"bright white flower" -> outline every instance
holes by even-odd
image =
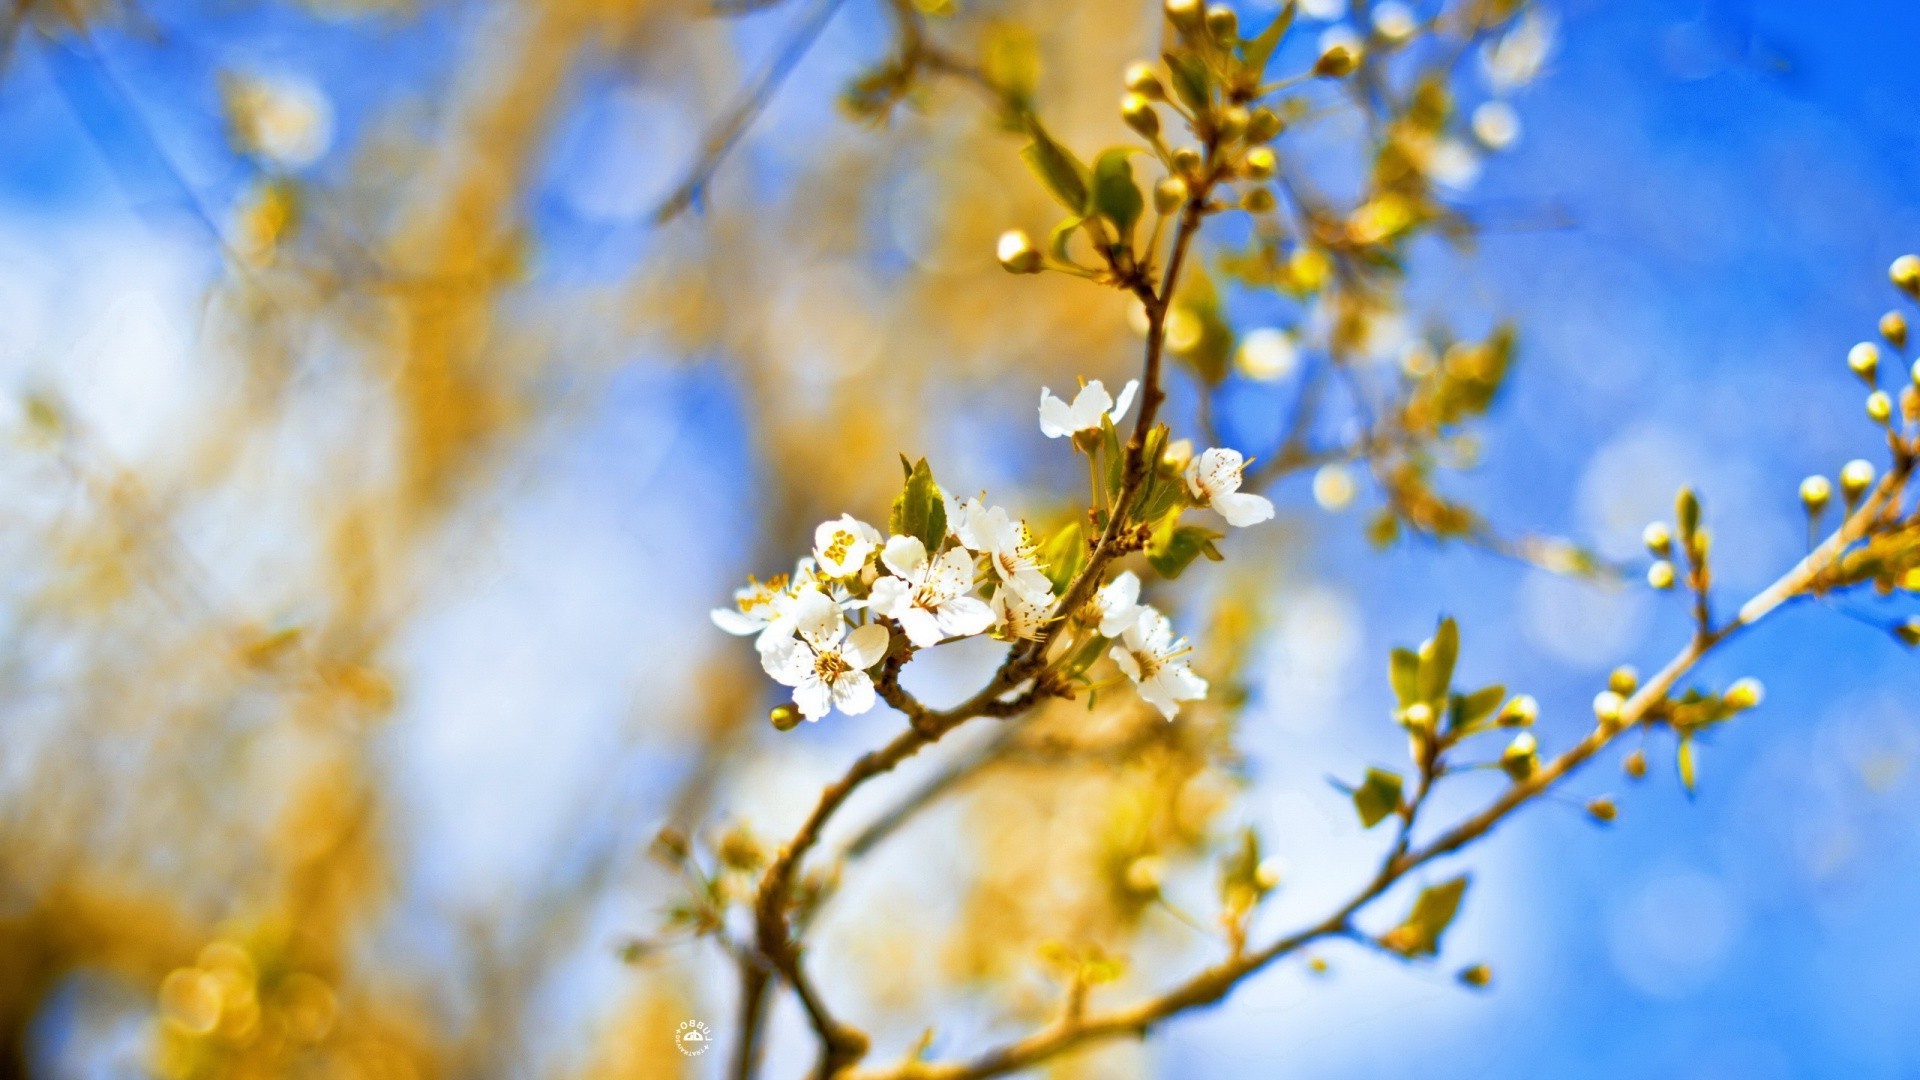
[[[1489,83],[1497,90],[1505,90],[1524,85],[1537,78],[1554,51],[1557,43],[1557,23],[1553,16],[1531,7],[1508,32],[1497,40],[1482,46],[1480,60]]]
[[[1236,368],[1244,375],[1255,380],[1270,381],[1286,378],[1298,368],[1299,350],[1295,339],[1284,331],[1272,328],[1259,328],[1247,335],[1235,356]]]
[[[991,606],[999,636],[1008,641],[1029,640],[1040,640],[1048,623],[1052,605],[1028,599],[1010,589],[1002,588],[996,591],[991,601]]]
[[[977,500],[970,500],[960,508],[960,522],[954,530],[964,548],[987,556],[993,574],[1003,587],[1017,592],[1024,599],[1035,602],[1051,602],[1053,585],[1039,567],[1025,522],[1013,518],[1001,507],[986,508]]]
[[[1202,453],[1189,466],[1185,476],[1188,490],[1201,505],[1210,506],[1232,526],[1245,527],[1274,517],[1272,502],[1261,496],[1239,492],[1245,462],[1240,452],[1225,448],[1211,448]]]
[[[794,600],[792,615],[799,637],[790,637],[761,653],[764,670],[779,683],[793,688],[793,701],[807,721],[815,721],[836,706],[846,715],[862,714],[875,704],[876,691],[867,670],[884,658],[890,637],[885,627],[873,623],[848,631],[842,613],[832,600],[817,590],[805,590]]]
[[[711,611],[711,619],[722,631],[739,636],[760,634],[755,646],[763,652],[794,635],[795,631],[792,609],[797,597],[804,591],[819,591],[812,558],[803,558],[793,576],[777,575],[762,583],[750,578],[747,586],[735,592],[735,608],[718,608]]]
[[[1187,657],[1190,651],[1185,640],[1174,638],[1169,620],[1150,606],[1141,608],[1135,621],[1124,630],[1121,640],[1110,649],[1109,655],[1136,685],[1142,698],[1157,708],[1169,721],[1175,716],[1179,702],[1203,699],[1208,691],[1207,681],[1189,670]]]
[[[892,536],[883,552],[882,563],[894,573],[875,580],[867,602],[872,613],[895,620],[916,647],[929,647],[951,637],[963,637],[982,633],[995,623],[994,611],[972,592],[974,581],[974,561],[965,549],[951,548],[930,559],[922,542],[916,537]]]
[[[1132,571],[1124,571],[1096,592],[1090,605],[1091,612],[1101,634],[1110,638],[1119,636],[1138,619],[1143,609],[1138,602],[1141,586],[1139,580]]]
[[[1471,127],[1477,139],[1491,150],[1503,150],[1513,145],[1519,138],[1522,130],[1520,117],[1512,105],[1502,100],[1490,100],[1479,105],[1472,114]]]
[[[865,565],[868,559],[881,545],[884,539],[877,529],[844,513],[840,519],[823,523],[815,529],[814,554],[823,575],[829,578],[846,578],[858,573]]]
[[[1335,462],[1324,465],[1316,472],[1312,482],[1312,492],[1317,503],[1328,512],[1339,512],[1351,505],[1357,489],[1349,469],[1342,463]]]
[[[1050,389],[1042,388],[1039,410],[1041,431],[1049,438],[1071,436],[1079,432],[1101,429],[1103,417],[1109,417],[1116,425],[1124,417],[1138,388],[1138,380],[1130,380],[1121,391],[1117,402],[1111,398],[1100,380],[1092,380],[1082,387],[1071,405],[1051,393]]]

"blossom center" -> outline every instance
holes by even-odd
[[[831,684],[840,676],[851,671],[852,668],[837,652],[827,651],[816,654],[814,673],[821,681]]]

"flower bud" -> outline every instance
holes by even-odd
[[[769,718],[774,728],[780,731],[790,731],[801,722],[802,716],[792,704],[782,704],[774,707],[770,710]]]
[[[1345,44],[1335,44],[1323,52],[1317,60],[1312,70],[1312,74],[1317,77],[1340,79],[1348,76],[1357,68],[1360,58],[1356,49]]]
[[[1434,714],[1431,706],[1424,702],[1417,702],[1406,707],[1401,714],[1402,723],[1411,731],[1422,732],[1431,732],[1434,724]]]
[[[1879,424],[1885,425],[1890,421],[1892,414],[1892,401],[1889,395],[1883,391],[1876,390],[1869,395],[1866,404],[1866,412],[1870,419]]]
[[[1626,702],[1621,694],[1613,690],[1606,690],[1594,697],[1593,707],[1597,720],[1603,728],[1612,728],[1617,726],[1623,721]]]
[[[1654,589],[1663,591],[1671,589],[1674,585],[1676,580],[1676,570],[1674,565],[1670,560],[1662,559],[1656,561],[1649,566],[1647,573],[1648,584]]]
[[[1671,531],[1665,523],[1656,521],[1648,524],[1643,531],[1642,540],[1649,552],[1659,557],[1665,557],[1671,554],[1672,540]]]
[[[1126,124],[1136,132],[1149,140],[1156,139],[1160,131],[1160,122],[1156,111],[1147,97],[1137,93],[1129,93],[1123,97],[1121,104],[1121,115]]]
[[[1146,61],[1137,61],[1127,67],[1124,77],[1125,86],[1128,91],[1152,101],[1165,100],[1165,89],[1153,65]]]
[[[1187,184],[1178,176],[1168,176],[1157,182],[1153,191],[1154,204],[1156,211],[1163,215],[1171,214],[1177,210],[1186,202],[1189,192]]]
[[[1760,704],[1764,697],[1764,686],[1756,679],[1748,677],[1737,680],[1723,695],[1722,699],[1724,704],[1731,708],[1742,711],[1753,708]]]
[[[1820,516],[1830,501],[1833,487],[1826,477],[1819,475],[1812,475],[1803,480],[1799,489],[1799,496],[1807,513],[1811,516]]]
[[[1497,723],[1504,727],[1531,727],[1537,719],[1539,708],[1536,700],[1532,695],[1520,694],[1508,701],[1497,718]]]
[[[1205,21],[1208,31],[1215,39],[1223,44],[1231,45],[1238,40],[1238,28],[1237,15],[1234,9],[1224,4],[1215,4],[1208,7],[1205,12]]]
[[[1646,771],[1646,758],[1643,750],[1637,749],[1624,756],[1622,763],[1623,772],[1632,779],[1637,780],[1644,778]]]
[[[1271,108],[1261,107],[1253,110],[1250,114],[1246,134],[1248,142],[1261,143],[1268,142],[1277,136],[1282,129],[1283,124],[1279,116]]]
[[[1920,646],[1920,618],[1909,618],[1909,619],[1895,627],[1893,633],[1905,646],[1912,647]]]
[[[1011,273],[1020,274],[1038,273],[1042,268],[1042,255],[1033,245],[1031,239],[1024,230],[1012,229],[1002,233],[998,241],[997,250],[999,260],[1004,269]]]
[[[1161,462],[1176,473],[1184,473],[1193,456],[1193,445],[1190,439],[1182,438],[1167,444]]]
[[[1244,135],[1250,122],[1250,114],[1245,107],[1237,105],[1230,105],[1218,110],[1214,119],[1214,130],[1223,142],[1234,142]]]
[[[685,832],[673,826],[668,826],[660,830],[656,835],[654,844],[660,851],[677,860],[684,860],[691,855],[691,843]]]
[[[1608,825],[1617,819],[1617,808],[1613,800],[1605,797],[1600,797],[1592,800],[1588,803],[1586,809],[1588,813],[1595,821]]]
[[[1258,181],[1263,181],[1273,176],[1277,163],[1275,154],[1269,147],[1257,146],[1247,152],[1243,162],[1243,171],[1248,178]]]
[[[1623,697],[1632,694],[1639,686],[1639,676],[1637,670],[1629,665],[1623,665],[1616,668],[1609,674],[1608,689]]]
[[[1248,212],[1254,214],[1263,214],[1271,212],[1275,206],[1275,197],[1270,189],[1263,187],[1256,187],[1248,190],[1242,195],[1241,206]]]
[[[1904,315],[1896,310],[1885,313],[1879,320],[1878,329],[1885,340],[1896,350],[1905,349],[1908,337],[1908,326]]]
[[[1202,165],[1201,155],[1191,147],[1181,147],[1172,153],[1172,165],[1177,172],[1183,175],[1190,175],[1196,173]]]
[[[1202,10],[1200,0],[1165,0],[1164,9],[1167,18],[1177,25],[1184,27],[1198,24]]]
[[[1476,964],[1459,971],[1458,978],[1463,984],[1476,989],[1484,988],[1490,984],[1491,974],[1489,967],[1484,964]]]
[[[1920,256],[1909,254],[1898,257],[1891,265],[1889,271],[1889,278],[1895,286],[1912,295],[1920,298]]]
[[[1861,342],[1854,345],[1848,352],[1847,361],[1850,370],[1871,387],[1877,378],[1880,355],[1878,347],[1870,342]]]
[[[1700,513],[1700,503],[1697,495],[1691,487],[1682,487],[1676,495],[1675,508],[1678,534],[1683,543],[1690,545],[1692,537],[1699,527]]]
[[[1501,754],[1500,766],[1515,782],[1523,782],[1532,776],[1538,766],[1537,742],[1531,732],[1523,731],[1517,735]]]
[[[1373,29],[1385,40],[1391,43],[1401,43],[1411,39],[1417,28],[1416,16],[1410,7],[1401,0],[1387,0],[1374,8],[1372,14]]]
[[[1162,858],[1152,855],[1145,855],[1131,861],[1126,867],[1125,876],[1127,887],[1138,893],[1157,893],[1165,877],[1165,862]]]
[[[1843,495],[1849,505],[1859,501],[1872,486],[1876,477],[1876,471],[1871,463],[1862,459],[1855,459],[1844,466],[1840,474],[1840,482]]]
[[[1284,860],[1277,856],[1271,856],[1257,863],[1254,874],[1254,884],[1261,889],[1269,891],[1279,886],[1283,878],[1285,867]]]

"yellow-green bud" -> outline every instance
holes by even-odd
[[[1191,439],[1183,438],[1168,443],[1162,457],[1162,462],[1166,467],[1176,473],[1184,473],[1193,456],[1193,445]]]
[[[1890,265],[1889,276],[1894,285],[1907,293],[1920,297],[1920,256],[1908,254],[1899,257]]]
[[[1883,391],[1876,390],[1869,395],[1866,404],[1866,410],[1870,419],[1879,424],[1885,424],[1890,421],[1892,414],[1892,401],[1889,395]]]
[[[1172,153],[1172,165],[1177,172],[1183,175],[1188,175],[1196,173],[1202,165],[1202,158],[1199,152],[1190,147],[1181,147]]]
[[[1670,529],[1665,523],[1656,521],[1648,524],[1643,531],[1642,540],[1649,552],[1657,556],[1666,557],[1671,553],[1672,538]]]
[[[1670,560],[1662,559],[1656,561],[1650,565],[1647,574],[1647,581],[1652,588],[1663,591],[1671,589],[1674,585],[1676,580],[1676,570],[1674,565]]]
[[[1312,70],[1313,76],[1327,78],[1343,78],[1350,74],[1357,68],[1360,58],[1355,48],[1345,44],[1334,44],[1319,56]]]
[[[1491,974],[1489,967],[1484,964],[1475,964],[1460,971],[1458,977],[1463,984],[1476,989],[1484,988],[1490,984]]]
[[[1177,25],[1185,27],[1197,24],[1202,14],[1201,0],[1165,0],[1164,9],[1167,18]]]
[[[1268,142],[1277,136],[1282,129],[1283,124],[1279,116],[1271,108],[1261,107],[1253,110],[1250,114],[1246,134],[1247,141],[1258,143]]]
[[[1848,352],[1847,361],[1850,370],[1870,386],[1876,381],[1880,357],[1879,348],[1871,342],[1861,342],[1854,345]]]
[[[1523,782],[1532,776],[1538,765],[1537,742],[1532,733],[1523,731],[1515,737],[1503,752],[1500,761],[1502,769],[1516,782]]]
[[[1803,480],[1799,489],[1799,496],[1809,516],[1819,516],[1829,503],[1832,495],[1832,485],[1826,477],[1819,475],[1812,475]]]
[[[1588,803],[1586,809],[1590,816],[1599,823],[1609,824],[1615,821],[1617,817],[1617,808],[1613,800],[1605,797],[1600,797],[1592,800]]]
[[[1637,670],[1629,665],[1623,665],[1616,668],[1609,674],[1608,689],[1621,696],[1631,695],[1639,686],[1639,676]]]
[[[1434,724],[1434,714],[1431,706],[1424,702],[1417,702],[1403,709],[1402,721],[1410,731],[1431,732]]]
[[[1276,157],[1272,149],[1264,146],[1257,146],[1247,152],[1243,164],[1243,171],[1248,178],[1258,181],[1264,181],[1272,176],[1277,164]]]
[[[1594,698],[1593,707],[1597,719],[1603,728],[1612,728],[1617,726],[1622,722],[1626,705],[1625,697],[1612,689],[1600,693]]]
[[[1234,9],[1224,4],[1214,4],[1205,10],[1205,20],[1208,31],[1215,39],[1224,44],[1231,44],[1237,41],[1238,33],[1237,15]]]
[[[1130,128],[1149,140],[1156,138],[1160,131],[1160,123],[1157,113],[1149,99],[1139,93],[1129,93],[1123,97],[1121,104],[1121,116]]]
[[[1153,101],[1165,100],[1165,90],[1154,66],[1148,61],[1138,61],[1129,65],[1124,76],[1124,83],[1128,91]]]
[[[1644,778],[1646,771],[1646,760],[1644,751],[1637,749],[1624,756],[1622,763],[1622,768],[1626,775],[1635,780]]]
[[[1869,462],[1862,459],[1855,459],[1844,466],[1840,474],[1841,489],[1844,497],[1849,504],[1857,502],[1872,486],[1876,477],[1875,467]]]
[[[1737,680],[1725,693],[1722,698],[1724,704],[1736,710],[1745,710],[1753,708],[1760,704],[1764,697],[1764,686],[1756,679],[1749,677]]]
[[[1269,891],[1279,886],[1284,876],[1285,862],[1279,856],[1271,856],[1257,863],[1254,874],[1254,883],[1258,888]]]
[[[789,731],[796,727],[801,721],[802,717],[796,707],[790,704],[782,704],[772,708],[769,717],[773,727],[780,731]]]
[[[1033,245],[1031,239],[1024,230],[1012,229],[1002,233],[998,241],[997,252],[1000,263],[1009,273],[1022,274],[1038,273],[1042,268],[1042,255]]]
[[[1275,205],[1275,197],[1270,189],[1263,187],[1256,187],[1248,190],[1243,194],[1241,201],[1242,208],[1253,214],[1263,214],[1271,212]]]
[[[1503,708],[1496,721],[1501,727],[1531,727],[1537,720],[1539,709],[1536,699],[1532,695],[1520,694],[1509,700]]]
[[[1920,618],[1910,618],[1903,623],[1895,627],[1893,633],[1905,646],[1912,647],[1920,646]]]
[[[1245,107],[1237,105],[1229,105],[1219,110],[1214,117],[1214,130],[1224,142],[1232,142],[1244,135],[1250,122],[1250,114]]]
[[[1171,214],[1184,204],[1188,197],[1189,189],[1184,180],[1176,176],[1168,176],[1155,183],[1153,194],[1155,208],[1162,215]]]
[[[1154,893],[1158,891],[1165,877],[1165,861],[1157,855],[1145,855],[1131,861],[1126,868],[1125,877],[1128,887],[1138,893]]]
[[[1905,348],[1908,337],[1908,324],[1903,314],[1898,311],[1889,311],[1880,318],[1878,328],[1883,337],[1897,350]]]

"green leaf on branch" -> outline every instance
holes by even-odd
[[[1423,890],[1416,899],[1410,914],[1402,924],[1386,934],[1381,940],[1386,947],[1405,956],[1429,956],[1437,954],[1442,936],[1456,916],[1469,879],[1464,875]]]
[[[1418,655],[1411,650],[1403,648],[1394,648],[1390,656],[1390,682],[1400,708],[1404,708],[1418,701],[1420,661]]]
[[[1433,703],[1443,701],[1449,691],[1458,655],[1459,641],[1457,625],[1452,617],[1442,619],[1429,647],[1422,649],[1417,700]]]
[[[1679,740],[1676,757],[1676,763],[1680,778],[1690,797],[1695,792],[1695,760],[1693,739],[1689,736],[1684,736]]]
[[[1223,557],[1212,542],[1225,535],[1199,526],[1174,526],[1175,518],[1169,517],[1162,528],[1156,529],[1147,549],[1148,563],[1162,576],[1169,579],[1177,578],[1195,559],[1203,555],[1211,561],[1221,561]]]
[[[1280,12],[1257,37],[1245,41],[1242,45],[1242,57],[1248,71],[1256,78],[1262,75],[1274,51],[1291,27],[1295,14],[1295,5],[1289,0]]]
[[[946,512],[942,492],[934,480],[926,459],[922,458],[907,468],[906,485],[893,503],[890,519],[890,531],[896,535],[916,537],[921,540],[930,554],[938,551],[947,534]]]
[[[1397,812],[1401,804],[1403,781],[1397,773],[1369,768],[1362,784],[1353,790],[1351,797],[1364,827],[1370,829],[1389,816]]]
[[[1068,524],[1053,534],[1045,545],[1042,556],[1046,564],[1044,571],[1057,594],[1064,594],[1068,585],[1079,572],[1086,554],[1082,525],[1077,521]]]
[[[1076,214],[1087,213],[1090,184],[1090,170],[1068,150],[1051,137],[1037,119],[1029,118],[1028,124],[1032,142],[1021,151],[1021,156],[1059,202]]]
[[[1134,178],[1129,158],[1131,151],[1124,149],[1110,149],[1101,154],[1094,166],[1091,209],[1113,223],[1123,238],[1130,238],[1144,207],[1144,198]]]
[[[1211,97],[1208,74],[1204,63],[1196,56],[1186,53],[1167,52],[1162,55],[1169,70],[1175,94],[1188,109],[1196,113],[1205,112],[1211,107]]]
[[[1466,695],[1452,695],[1450,714],[1450,730],[1458,732],[1471,732],[1493,715],[1505,700],[1505,686],[1493,685]]]

